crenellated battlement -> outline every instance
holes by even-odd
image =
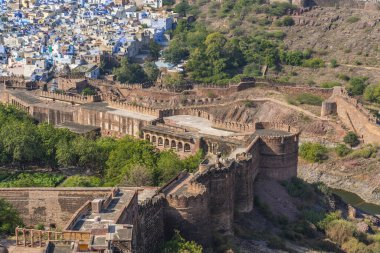
[[[45,91],[39,91],[38,94],[40,97],[49,99],[61,101],[65,102],[69,102],[77,104],[82,104],[94,102],[100,102],[101,100],[100,96],[96,95],[87,96],[71,95],[61,94],[53,92]]]

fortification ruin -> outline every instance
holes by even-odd
[[[0,189],[0,197],[8,200],[19,210],[27,225],[42,224],[59,228],[63,231],[55,235],[62,248],[74,242],[76,249],[100,251],[110,247],[122,249],[126,252],[153,252],[158,249],[165,238],[169,238],[174,229],[179,229],[187,239],[194,240],[206,247],[211,245],[213,233],[232,234],[235,214],[251,212],[254,207],[254,186],[257,179],[286,180],[297,175],[299,129],[282,122],[239,121],[232,118],[227,120],[216,113],[215,108],[233,106],[246,100],[227,101],[231,88],[237,92],[254,87],[253,80],[237,85],[229,85],[225,87],[199,87],[187,92],[186,103],[170,105],[172,100],[176,101],[172,93],[144,87],[118,87],[120,99],[114,100],[106,95],[109,84],[97,87],[101,93],[93,97],[70,96],[36,90],[20,89],[11,84],[2,86],[0,102],[13,105],[25,111],[41,122],[48,122],[58,127],[70,127],[70,130],[82,133],[96,129],[103,135],[121,136],[128,135],[148,141],[158,149],[170,149],[184,157],[201,149],[208,155],[195,173],[182,172],[161,188],[144,187],[136,188],[78,188],[68,189],[58,188]],[[359,133],[363,132],[363,137],[366,141],[377,137],[378,127],[373,117],[341,88],[327,89],[287,86],[274,86],[270,84],[275,91],[297,94],[307,91],[319,94],[326,99],[322,106],[322,117],[337,113],[345,124],[350,125]],[[20,229],[22,235],[18,239],[19,245],[51,247],[52,240],[41,239],[51,235],[41,236],[42,231]],[[200,96],[211,91],[218,95],[212,98]],[[140,97],[141,104],[131,103],[142,94],[152,94]],[[150,101],[157,101],[157,106],[150,105]],[[260,99],[262,104],[266,99]]]

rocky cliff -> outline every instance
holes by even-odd
[[[298,177],[299,177],[310,183],[321,182],[332,188],[340,189],[354,193],[361,197],[364,200],[368,202],[380,205],[380,162],[375,158],[368,159],[359,159],[351,160],[345,159],[338,162],[333,161],[320,164],[310,164],[303,162],[300,163],[298,169]]]

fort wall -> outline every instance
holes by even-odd
[[[73,103],[78,104],[90,103],[95,102],[100,102],[101,100],[100,96],[96,95],[87,96],[69,95],[61,94],[53,92],[43,91],[39,91],[38,94],[41,97],[53,100],[54,102],[55,100]]]
[[[166,205],[163,195],[158,195],[139,204],[138,211],[137,237],[137,253],[149,253],[156,252],[160,247],[164,241],[164,209]]]
[[[196,182],[192,182],[185,186],[190,195],[171,195],[166,196],[167,204],[165,210],[165,228],[167,237],[170,237],[174,229],[179,229],[186,238],[192,238],[203,245],[209,245],[211,238],[210,224],[209,197],[205,186]]]
[[[110,192],[112,188],[28,188],[0,188],[0,197],[11,203],[19,212],[26,226],[34,226],[37,224],[43,224],[46,226],[53,224],[58,228],[64,228],[67,223],[69,222],[73,215],[78,210],[88,201],[98,198],[106,197]]]
[[[322,114],[325,116],[336,113],[345,126],[356,133],[365,143],[380,143],[380,127],[377,123],[376,117],[368,110],[356,99],[349,96],[346,90],[342,87],[335,87],[333,95],[324,103],[329,103],[333,109],[328,111],[326,108],[322,107]],[[336,111],[332,110],[335,109]]]

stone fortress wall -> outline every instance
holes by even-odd
[[[380,143],[380,127],[376,118],[372,113],[368,110],[355,98],[351,97],[343,87],[335,87],[332,96],[328,99],[323,102],[321,110],[321,115],[327,117],[325,116],[336,114],[345,126],[352,131],[353,131],[366,143]]]
[[[293,153],[298,147],[298,138],[299,132],[285,125],[280,124],[258,123],[257,128],[269,131],[256,136],[248,147],[234,159],[226,160],[204,161],[195,174],[182,174],[162,188],[158,190],[154,196],[138,204],[138,211],[137,218],[134,222],[136,252],[148,253],[156,251],[166,238],[170,237],[173,229],[179,229],[186,239],[195,240],[205,246],[211,246],[213,232],[224,234],[233,234],[233,222],[236,212],[246,213],[251,211],[254,207],[253,201],[254,195],[254,183],[258,175],[276,180],[288,179],[294,175],[294,170],[297,166],[297,159],[293,159]],[[21,213],[27,224],[32,225],[41,223],[48,226],[53,223],[59,228],[68,228],[67,224],[73,224],[77,218],[88,212],[91,208],[90,201],[97,198],[104,198],[106,204],[115,190],[110,188],[34,188],[20,189],[10,188],[8,189],[0,189],[0,197],[10,201]],[[128,217],[132,215],[124,212],[118,220],[132,220],[123,217]],[[268,158],[264,158],[269,151],[274,160],[272,163],[268,163]],[[278,132],[272,133],[274,127],[278,127]],[[266,141],[270,136],[270,142]]]
[[[37,224],[45,224],[47,227],[53,224],[58,228],[64,228],[66,224],[77,210],[81,208],[83,204],[97,197],[102,197],[106,198],[111,191],[111,188],[93,188],[90,190],[87,188],[0,188],[0,198],[3,198],[10,202],[19,212],[26,226],[33,226]]]
[[[262,130],[245,150],[230,161],[224,162],[218,159],[214,162],[205,161],[200,165],[199,169],[186,183],[173,186],[169,184],[166,189],[174,189],[165,194],[165,189],[160,190],[166,195],[167,205],[165,209],[165,231],[181,230],[186,238],[196,240],[208,247],[211,243],[211,235],[215,232],[222,234],[233,234],[233,222],[236,212],[244,213],[249,212],[254,208],[254,182],[258,176],[278,180],[286,180],[296,175],[297,164],[298,158],[294,157],[298,151],[299,132],[286,125],[266,123],[257,123],[256,128]]]

